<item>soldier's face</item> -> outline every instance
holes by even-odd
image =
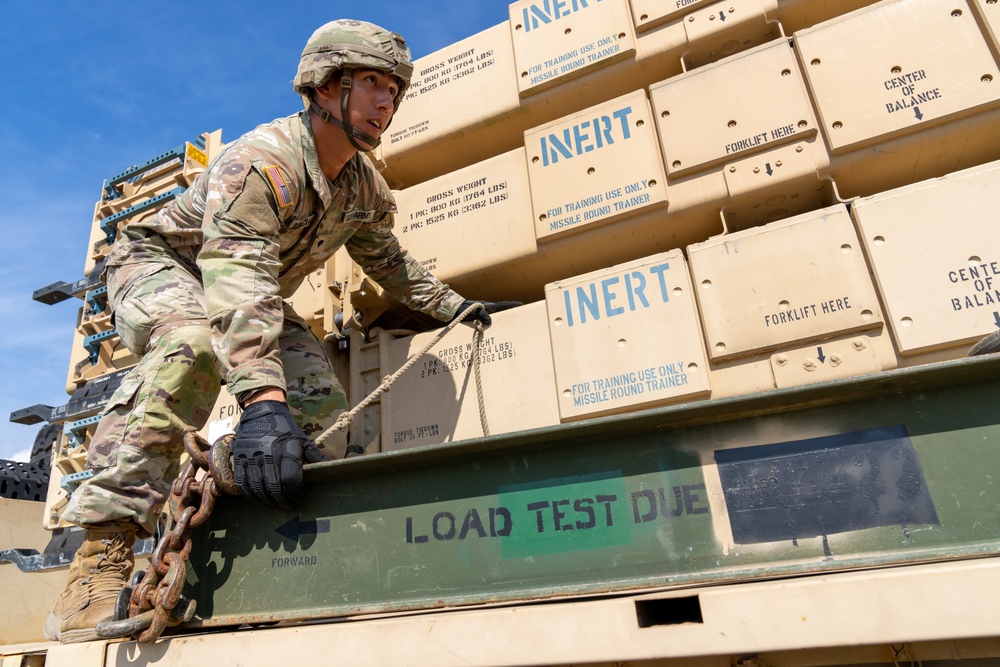
[[[390,122],[394,110],[393,102],[398,91],[398,84],[395,77],[379,70],[369,69],[359,69],[353,71],[351,92],[348,103],[348,122],[373,137],[378,138]],[[340,85],[339,80],[336,84],[336,96],[340,94]]]

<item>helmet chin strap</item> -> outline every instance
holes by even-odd
[[[351,90],[352,80],[351,76],[346,73],[341,80],[342,91],[341,96],[341,119],[336,118],[327,110],[322,108],[310,97],[310,110],[324,121],[330,123],[343,130],[352,146],[361,152],[367,152],[376,148],[380,145],[380,139],[367,134],[352,125],[347,121],[348,115],[348,101]],[[360,145],[358,139],[371,147],[367,148]]]

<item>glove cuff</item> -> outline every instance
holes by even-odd
[[[305,440],[305,435],[293,417],[286,403],[274,400],[264,400],[252,404],[244,408],[236,431],[237,435],[244,435],[255,437],[267,432],[275,432]]]
[[[258,401],[244,407],[242,411],[241,420],[255,419],[263,416],[272,415],[291,415],[286,403],[275,400]]]

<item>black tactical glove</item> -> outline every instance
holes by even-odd
[[[270,400],[266,400],[250,404],[243,410],[232,445],[235,482],[244,496],[257,499],[269,506],[285,510],[292,509],[302,495],[303,487],[302,459],[309,440],[293,419],[285,402]]]
[[[478,301],[484,307],[477,309],[465,317],[462,321],[473,323],[477,321],[481,322],[485,327],[489,327],[492,323],[490,314],[517,307],[522,305],[522,302],[512,301],[489,302],[483,301]],[[477,301],[469,300],[465,300],[459,308],[455,317],[457,317]]]

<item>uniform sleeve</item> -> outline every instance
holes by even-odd
[[[279,242],[280,218],[276,201],[263,176],[247,164],[234,163],[223,169],[218,181],[210,186],[203,226],[203,245],[196,261],[202,272],[214,350],[226,380],[228,391],[235,396],[264,387],[285,388],[284,373],[280,359],[278,342],[283,323],[282,300],[279,294],[278,276],[280,271]]]
[[[357,262],[368,276],[410,308],[432,316],[447,323],[457,314],[463,298],[424,269],[406,250],[402,249],[396,237],[392,234],[393,214],[387,211],[380,219],[362,224],[345,245],[352,259]]]

